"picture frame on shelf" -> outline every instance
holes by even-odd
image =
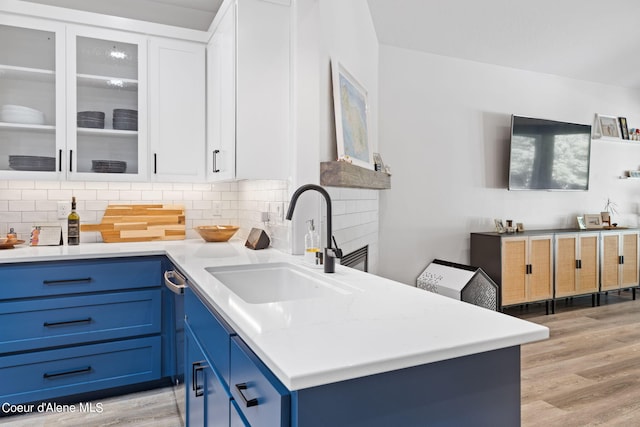
[[[381,156],[379,153],[373,153],[373,157],[374,169],[377,171],[384,172],[385,170],[385,166]]]
[[[627,119],[624,117],[620,117],[618,118],[621,131],[621,135],[622,139],[626,140],[630,140],[629,133],[629,129],[627,123]]]
[[[602,137],[615,138],[619,139],[621,138],[618,118],[613,116],[598,115],[597,123]]]
[[[370,169],[375,171],[370,136],[370,121],[369,114],[368,93],[364,86],[352,75],[348,72],[342,64],[333,58],[331,64],[334,110],[338,159],[347,158],[355,165]]]
[[[586,225],[585,220],[583,216],[577,216],[577,221],[578,227],[580,230],[584,230],[587,228]]]
[[[495,226],[496,228],[496,232],[501,233],[505,233],[506,229],[505,228],[502,220],[500,219],[494,219]]]
[[[520,222],[516,223],[516,231],[519,232],[525,232],[523,223],[518,223]]]
[[[603,226],[608,225],[606,226],[611,226],[611,216],[609,212],[608,211],[604,211],[600,213],[601,217],[601,222]]]
[[[584,217],[584,222],[587,230],[588,229],[601,229],[603,228],[601,215],[599,214],[585,214]]]

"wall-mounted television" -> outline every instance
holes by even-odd
[[[509,164],[509,190],[552,190],[585,191],[589,189],[589,178],[591,135],[591,125],[579,124],[525,117],[513,115],[511,123],[510,157]]]

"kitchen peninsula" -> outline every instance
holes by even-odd
[[[280,405],[281,425],[415,425],[421,421],[515,425],[520,419],[520,344],[548,338],[547,328],[355,270],[339,266],[329,279],[343,290],[334,296],[261,303],[247,303],[208,272],[206,268],[274,263],[288,263],[305,270],[300,259],[272,249],[253,251],[243,247],[242,242],[207,244],[198,239],[181,242],[108,244],[85,244],[75,247],[21,247],[0,252],[0,278],[6,268],[33,263],[56,265],[74,260],[143,259],[165,256],[189,281],[189,294],[229,331],[233,343],[246,354],[284,395]],[[248,411],[261,409],[263,403],[258,395],[252,408],[249,399],[241,406]],[[237,398],[229,397],[236,408],[241,400],[233,386],[227,386]],[[310,277],[325,277],[319,270],[307,269]],[[246,395],[257,394],[250,383]],[[187,361],[188,376],[192,370]]]

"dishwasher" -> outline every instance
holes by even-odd
[[[167,292],[167,302],[171,315],[169,320],[171,328],[175,329],[175,340],[172,347],[172,358],[174,362],[174,367],[173,390],[183,424],[181,425],[186,425],[186,401],[185,403],[186,393],[184,387],[184,290],[187,286],[187,281],[185,277],[174,268],[164,271],[164,281],[165,285],[172,293]]]

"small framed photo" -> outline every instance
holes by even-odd
[[[585,214],[584,216],[584,220],[586,227],[586,229],[599,229],[603,228],[601,215],[599,214]]]
[[[523,223],[516,223],[516,231],[519,232],[524,232],[524,227]]]
[[[617,117],[609,116],[598,115],[598,125],[600,129],[601,135],[604,137],[617,138],[621,138],[619,127],[619,122]]]
[[[611,224],[611,217],[609,212],[601,212],[601,222],[604,227],[605,224],[610,226]]]
[[[622,139],[629,140],[629,131],[627,123],[627,119],[624,117],[620,117],[618,118],[622,135]]]
[[[384,172],[385,170],[385,166],[382,159],[381,154],[373,152],[373,158],[374,166],[376,171]]]
[[[581,230],[585,230],[587,228],[586,225],[585,220],[583,216],[578,216],[577,219],[578,228]]]
[[[506,229],[505,228],[502,220],[500,219],[494,219],[495,226],[498,233],[505,233]]]

